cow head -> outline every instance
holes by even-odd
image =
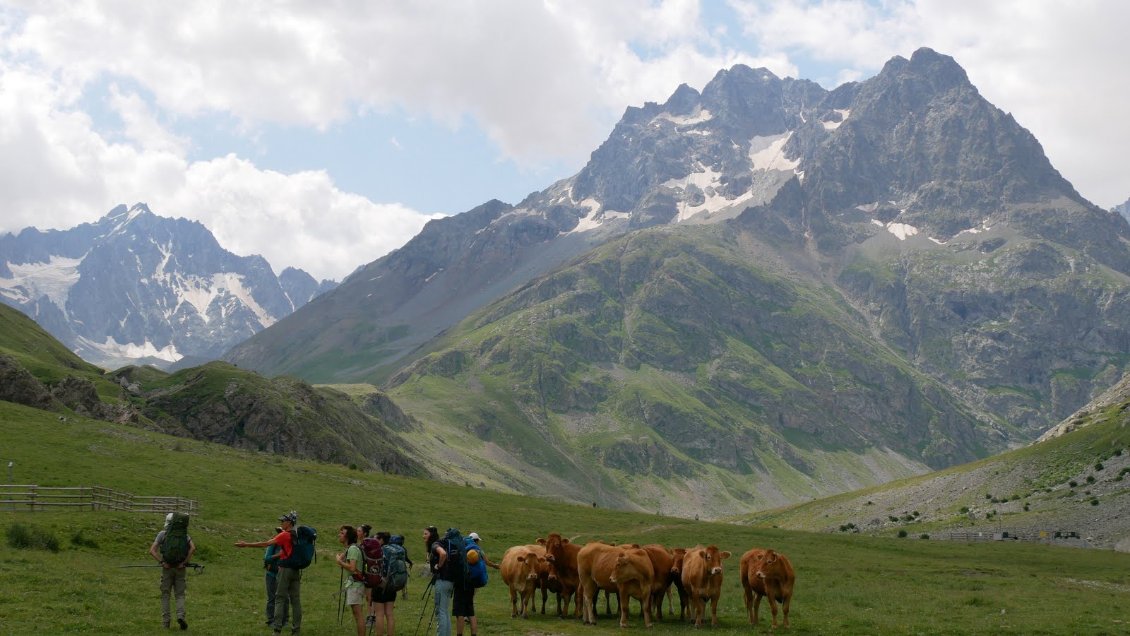
[[[681,574],[686,553],[686,548],[673,548],[671,552],[673,559],[671,568],[671,572],[677,574]]]
[[[609,581],[613,583],[617,583],[617,580],[623,578],[631,564],[631,556],[628,550],[624,550],[618,554],[611,574],[609,577]],[[646,553],[644,555],[646,558]]]
[[[711,575],[721,575],[723,571],[722,561],[730,557],[731,553],[728,551],[719,551],[716,545],[711,545],[699,551],[699,553],[705,561],[705,570]]]
[[[763,579],[766,578],[766,571],[770,565],[776,563],[779,559],[779,555],[773,550],[771,549],[766,551],[758,561],[757,565],[756,576]]]
[[[545,563],[545,558],[531,553],[519,556],[515,559],[522,565],[521,571],[525,579],[533,581],[537,580],[539,576],[538,571],[538,563]]]
[[[569,539],[563,537],[558,533],[551,533],[544,539],[538,537],[537,542],[545,547],[546,551],[546,559],[553,563],[556,556],[562,553],[564,544],[569,543]]]

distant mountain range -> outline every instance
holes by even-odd
[[[0,236],[0,300],[26,313],[82,358],[108,368],[131,364],[151,364],[164,368],[214,359],[234,345],[275,322],[336,285],[331,281],[318,282],[302,270],[288,268],[277,276],[262,256],[237,256],[223,249],[205,227],[198,222],[156,216],[141,202],[129,208],[119,205],[95,223],[83,224],[73,229],[41,231],[34,228]]]
[[[338,287],[234,348],[225,359],[269,374],[286,373],[317,382],[379,383],[430,434],[419,438],[438,478],[667,512],[717,514],[789,503],[952,465],[1030,441],[1123,376],[1130,349],[1130,226],[1122,216],[1090,204],[1055,170],[1030,132],[983,98],[954,59],[923,48],[909,58],[893,57],[876,77],[831,89],[739,65],[721,72],[700,91],[681,85],[665,103],[631,107],[582,170],[515,205],[492,201],[463,214],[431,222],[405,246],[357,270]]]
[[[295,293],[258,258],[227,256],[200,226],[172,228],[140,207],[117,209],[96,224],[57,234],[29,231],[0,240],[3,295],[86,356],[125,342],[172,359],[235,344],[222,363],[163,377],[131,366],[115,379],[144,408],[134,416],[180,434],[266,450],[347,459],[349,444],[365,448],[365,462],[452,482],[679,515],[728,516],[852,490],[989,456],[1032,441],[1122,378],[1130,361],[1130,225],[1122,215],[1087,202],[1052,166],[1032,133],[983,98],[953,58],[922,48],[909,58],[893,57],[876,77],[831,89],[739,65],[719,72],[700,92],[681,85],[665,103],[631,107],[583,169],[514,205],[492,200],[460,215],[433,221],[403,247],[361,268],[325,294],[310,279]],[[348,386],[315,389],[279,375]]]

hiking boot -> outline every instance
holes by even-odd
[[[183,618],[178,618],[177,621],[181,630],[186,630],[188,629],[188,625],[185,619]]]

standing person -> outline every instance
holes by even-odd
[[[447,552],[440,544],[438,530],[435,526],[429,526],[424,529],[423,536],[425,541],[434,588],[434,610],[437,623],[437,636],[451,636],[451,626],[449,612],[453,594],[453,583],[446,571]]]
[[[475,587],[467,581],[462,585],[456,585],[454,589],[453,614],[455,618],[456,632],[457,636],[463,636],[465,622],[469,618],[471,636],[478,636],[478,626],[474,606]],[[485,568],[489,562],[478,543],[481,539],[476,532],[472,532],[465,538],[465,549],[464,554],[470,564],[471,560],[470,553],[476,551],[482,561],[481,567]]]
[[[278,581],[277,580],[279,568],[278,561],[281,555],[281,548],[278,544],[267,545],[264,556],[265,580],[266,594],[267,598],[266,605],[266,623],[270,625],[274,619],[275,601]],[[275,530],[276,535],[283,531],[281,527],[276,527]],[[284,624],[287,618],[284,616]]]
[[[365,607],[369,611],[365,619],[367,625],[374,625],[375,619],[372,609],[372,601],[371,594],[372,590],[367,585],[364,585]],[[369,524],[359,524],[357,527],[357,545],[362,546],[364,541],[370,537],[372,526]]]
[[[170,601],[170,591],[175,595],[177,622],[181,630],[187,630],[186,613],[186,566],[196,549],[195,545],[187,532],[187,516],[177,520],[177,528],[173,528],[175,513],[170,513],[166,516],[163,528],[156,536],[149,550],[150,555],[162,565],[160,586],[163,628],[169,628],[171,620]],[[166,561],[167,556],[172,562]]]
[[[397,591],[383,587],[371,588],[372,602],[372,612],[375,616],[375,632],[377,636],[394,636],[395,628],[394,610]],[[382,547],[391,544],[391,534],[382,530],[374,535]]]
[[[300,594],[301,590],[301,570],[280,565],[277,580],[274,615],[272,626],[275,635],[280,634],[287,621],[287,615],[290,614],[292,635],[296,636],[300,633],[302,614]],[[277,544],[280,549],[277,557],[280,562],[290,557],[293,551],[294,541],[293,530],[298,520],[297,511],[291,511],[279,517],[281,532],[266,541],[255,542],[237,541],[235,547],[266,547]]]
[[[339,530],[339,541],[346,549],[344,553],[339,553],[336,557],[337,564],[349,575],[342,591],[345,595],[345,604],[349,606],[353,615],[356,627],[357,636],[365,636],[366,624],[363,609],[365,604],[364,599],[364,593],[365,587],[361,579],[362,557],[361,549],[357,544],[357,533],[355,527],[348,525],[342,525]]]

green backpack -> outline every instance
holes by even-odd
[[[189,516],[183,512],[172,513],[172,517],[168,524],[163,541],[160,546],[160,551],[163,562],[170,564],[179,564],[187,559],[189,555],[189,539],[188,534]]]

